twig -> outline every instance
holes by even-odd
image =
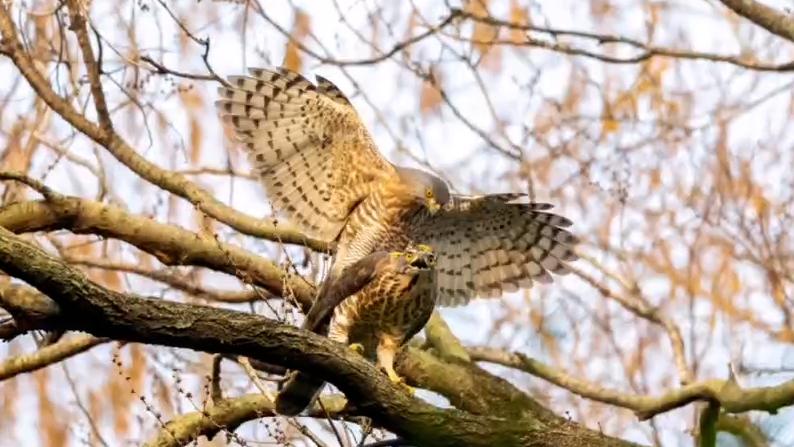
[[[274,393],[263,384],[260,379],[256,371],[247,357],[237,357],[238,362],[252,381],[257,389],[266,397],[272,401],[275,397]]]
[[[580,269],[574,267],[570,267],[573,273],[574,273],[593,287],[597,289],[603,296],[616,301],[625,309],[638,316],[662,327],[668,336],[681,383],[684,384],[689,383],[692,379],[690,370],[687,364],[683,340],[680,330],[676,324],[669,318],[661,314],[658,310],[648,305],[640,296],[639,292],[635,290],[632,298],[616,293],[597,280],[592,276]]]
[[[212,358],[211,372],[210,377],[210,397],[213,405],[222,401],[223,399],[223,393],[220,384],[221,364],[223,359],[223,355],[215,354]]]
[[[69,28],[76,34],[79,47],[80,47],[90,86],[95,108],[97,112],[100,127],[107,132],[112,132],[113,126],[102,86],[100,77],[101,73],[101,68],[95,58],[87,31],[87,10],[80,4],[79,0],[67,0],[68,9],[71,23]],[[101,41],[97,43],[101,47]]]
[[[32,60],[20,42],[15,24],[12,20],[7,4],[0,2],[0,32],[3,42],[0,53],[9,56],[21,73],[44,102],[77,130],[102,146],[119,161],[145,180],[190,202],[207,215],[234,228],[242,233],[278,242],[300,244],[319,251],[325,251],[329,248],[326,242],[308,238],[295,228],[279,222],[268,223],[238,211],[224,204],[207,191],[177,173],[165,170],[150,162],[140,155],[119,135],[115,131],[97,126],[76,110],[66,101],[55,93],[48,82],[35,67]]]
[[[64,197],[39,181],[21,172],[0,171],[0,180],[8,180],[20,182],[30,187],[41,194],[47,201],[58,201]]]
[[[72,378],[66,365],[61,363],[61,367],[63,371],[77,405],[83,415],[87,420],[92,432],[101,445],[105,447],[109,447],[109,445],[104,438],[101,433],[91,414],[83,403],[79,395],[76,384]]]
[[[21,374],[37,370],[46,367],[70,357],[77,355],[90,349],[98,345],[108,342],[108,339],[94,337],[87,335],[82,335],[63,339],[58,342],[42,348],[32,353],[9,358],[5,359],[0,365],[0,381],[6,380]]]
[[[516,23],[495,18],[488,15],[475,15],[469,12],[458,10],[461,18],[490,25],[494,27],[547,34],[555,39],[561,36],[565,36],[596,41],[599,45],[608,44],[621,44],[630,46],[643,51],[634,57],[622,58],[594,52],[571,46],[565,43],[544,41],[525,35],[525,42],[518,43],[508,40],[496,39],[482,42],[474,40],[467,40],[474,44],[503,45],[514,46],[518,45],[535,46],[562,53],[590,57],[609,63],[631,64],[636,63],[658,56],[728,63],[744,68],[761,71],[789,71],[794,70],[794,61],[778,64],[762,64],[749,62],[736,56],[720,55],[709,53],[652,46],[635,39],[624,36],[548,27],[543,27],[530,24]],[[742,3],[743,0],[719,0],[725,3]],[[790,30],[794,34],[794,24]],[[788,23],[794,23],[790,18]]]
[[[158,74],[166,74],[188,79],[207,81],[217,81],[216,77],[212,75],[204,75],[188,73],[179,71],[169,68],[147,56],[141,56],[140,60],[149,64],[157,70],[153,71]]]
[[[780,408],[794,403],[794,379],[772,387],[741,388],[734,380],[711,380],[693,383],[657,396],[633,395],[603,387],[571,376],[543,363],[519,353],[511,353],[491,348],[480,347],[468,349],[473,360],[490,362],[518,369],[543,379],[583,397],[632,410],[642,420],[648,419],[654,416],[699,400],[716,401],[729,413],[738,413],[753,410],[761,410],[774,414]]]
[[[377,56],[370,58],[366,58],[346,60],[341,60],[324,56],[314,51],[307,47],[301,42],[293,37],[289,31],[284,28],[266,14],[259,0],[255,0],[256,10],[260,16],[291,42],[299,49],[319,62],[340,67],[370,65],[386,60],[401,51],[433,35],[454,22],[461,14],[459,10],[451,10],[437,25],[430,27],[425,31],[404,41],[396,44],[390,49]]]
[[[62,254],[63,258],[71,264],[88,267],[134,274],[160,282],[196,297],[212,301],[232,303],[247,303],[276,297],[274,295],[266,292],[251,290],[231,291],[213,290],[205,289],[191,280],[180,276],[176,273],[165,270],[155,270],[144,268],[137,264],[125,263],[75,256],[67,254]]]

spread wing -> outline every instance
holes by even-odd
[[[317,86],[296,73],[281,69],[251,69],[248,76],[236,76],[228,78],[232,87],[219,89],[221,99],[216,104],[224,121],[230,123],[239,139],[245,146],[254,169],[263,184],[276,212],[284,215],[310,237],[328,241],[334,240],[344,225],[350,211],[367,196],[376,182],[397,176],[393,166],[380,155],[371,137],[352,106],[339,89],[326,79],[319,77]]]
[[[453,196],[445,208],[432,215],[425,212],[412,223],[412,238],[432,246],[437,255],[436,268],[439,306],[452,306],[464,304],[474,297],[499,297],[502,293],[530,287],[534,281],[547,282],[551,280],[549,271],[560,274],[568,272],[565,263],[577,259],[572,248],[578,240],[565,228],[573,224],[567,218],[547,212],[553,205],[541,203],[521,203],[519,199],[526,198],[525,194],[497,194],[480,196]]]

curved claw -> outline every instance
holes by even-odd
[[[406,384],[404,379],[397,374],[394,370],[386,371],[391,382],[399,386],[405,390],[409,395],[413,396],[415,393],[415,389],[412,387]]]
[[[365,351],[364,346],[360,343],[353,343],[348,346],[349,349],[358,354],[363,356],[363,355]]]

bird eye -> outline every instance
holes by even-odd
[[[433,197],[433,193],[432,190],[428,189],[427,189],[425,194],[426,198],[431,198]]]

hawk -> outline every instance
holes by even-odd
[[[230,86],[219,88],[220,100],[216,103],[223,120],[230,124],[247,151],[250,161],[277,213],[285,216],[308,236],[336,244],[336,252],[326,282],[338,279],[345,268],[375,251],[403,250],[410,241],[428,245],[436,252],[435,279],[438,305],[463,305],[475,296],[494,297],[552,279],[549,272],[564,273],[568,271],[565,263],[577,259],[572,249],[577,240],[566,228],[573,224],[569,219],[550,213],[551,204],[527,202],[527,195],[515,193],[472,196],[454,195],[440,178],[420,170],[393,165],[382,156],[351,103],[334,84],[318,75],[316,85],[299,74],[281,68],[248,70],[250,75],[229,77]]]
[[[249,76],[231,76],[228,87],[219,88],[220,100],[216,103],[223,120],[230,125],[246,150],[253,169],[260,179],[275,212],[285,216],[308,236],[335,244],[336,250],[332,265],[309,315],[317,308],[320,314],[326,313],[345,298],[338,293],[347,275],[346,270],[374,253],[399,251],[413,243],[429,245],[437,257],[432,272],[417,279],[416,290],[428,295],[422,299],[446,306],[466,304],[473,296],[494,297],[552,279],[549,272],[562,274],[568,271],[566,263],[577,259],[572,249],[577,240],[566,228],[573,224],[570,220],[550,212],[551,204],[528,202],[526,194],[514,193],[471,196],[451,194],[446,183],[437,177],[421,170],[393,165],[382,156],[351,103],[337,87],[326,79],[318,76],[316,85],[299,74],[281,68],[271,69],[249,69]],[[362,310],[353,316],[386,325],[389,316]],[[323,333],[322,327],[309,324],[308,328]],[[309,388],[308,404],[316,388]],[[292,393],[287,385],[282,394]],[[404,305],[412,300],[397,300]],[[357,308],[369,309],[361,303]]]
[[[331,284],[322,296],[326,299],[311,307],[303,323],[304,329],[327,334],[330,339],[349,346],[377,364],[394,383],[403,383],[394,369],[394,359],[399,348],[425,326],[435,307],[435,300],[432,269],[435,263],[435,255],[427,245],[410,246],[404,251],[378,251],[366,256],[346,269],[343,277]],[[305,373],[298,371],[293,374],[276,398],[275,407],[277,413],[290,416],[297,415],[313,401],[322,389],[324,382]]]

